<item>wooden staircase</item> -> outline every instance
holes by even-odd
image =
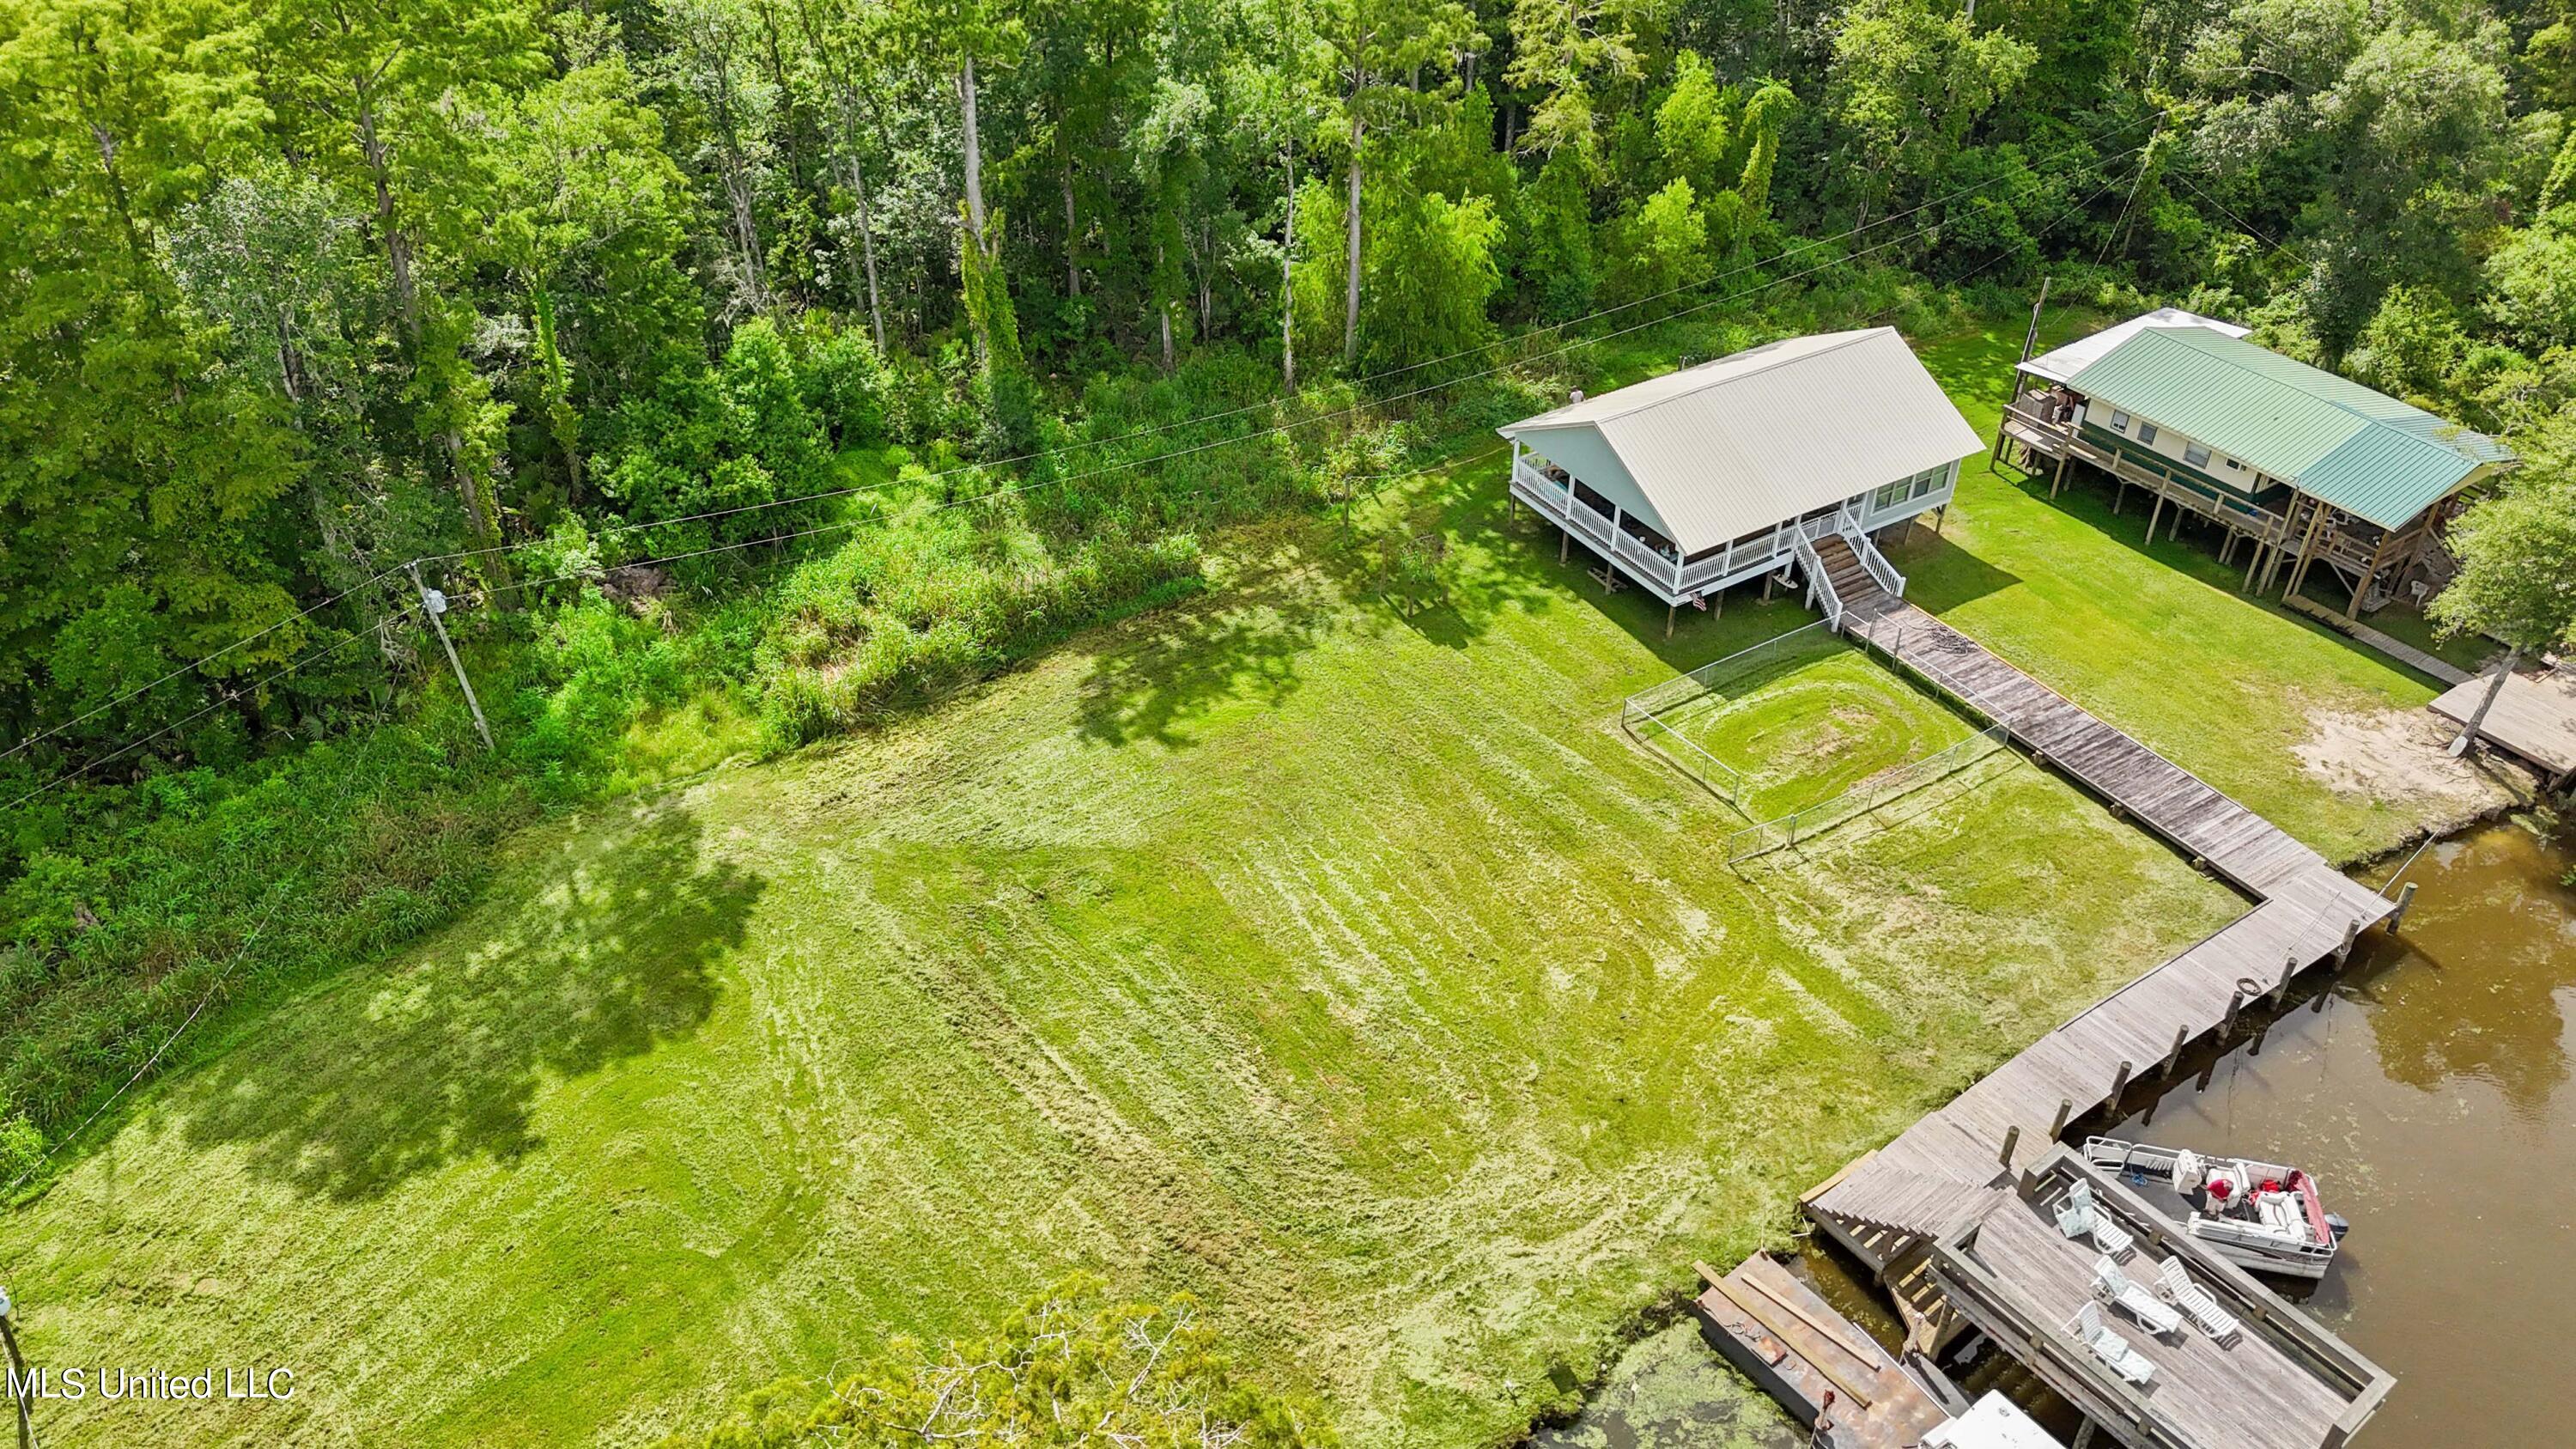
[[[1873,616],[1894,599],[1878,582],[1854,550],[1849,540],[1836,533],[1828,533],[1815,541],[1812,547],[1835,597],[1839,600],[1846,614],[1865,618]]]

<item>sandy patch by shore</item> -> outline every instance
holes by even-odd
[[[2321,709],[2309,714],[2310,735],[2293,749],[2308,774],[2340,795],[2419,802],[2434,833],[2532,797],[2535,782],[2527,771],[2512,760],[2484,750],[2467,759],[2452,759],[2445,751],[2456,729],[2424,709],[2397,709],[2361,711]]]

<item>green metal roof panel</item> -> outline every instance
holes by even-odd
[[[2300,487],[2312,495],[2384,527],[2397,528],[2449,494],[2483,463],[2394,428],[2372,427],[2360,431],[2295,479]]]
[[[2358,384],[2208,328],[2145,328],[2068,379],[2076,391],[2151,420],[2284,480],[2346,511],[2387,527],[2399,527],[2486,465],[2510,462],[2513,455],[2498,442]]]

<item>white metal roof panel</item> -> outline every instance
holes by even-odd
[[[1626,477],[1606,481],[1627,484],[1651,505],[1656,527],[1688,553],[1702,550],[1889,482],[1972,456],[1984,445],[1893,327],[1784,339],[1568,405],[1497,430],[1559,460],[1596,488],[1605,481],[1549,449],[1595,451],[1567,438],[1597,435]]]
[[[2140,331],[2151,328],[2203,327],[2237,339],[2248,335],[2249,328],[2200,316],[2180,308],[2166,307],[2123,322],[2027,360],[2019,370],[2049,381],[2064,382],[2088,365],[2109,353]]]

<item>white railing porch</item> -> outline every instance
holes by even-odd
[[[1719,585],[1774,570],[1810,551],[1814,541],[1832,533],[1842,533],[1882,587],[1901,596],[1906,581],[1875,548],[1867,544],[1865,497],[1848,500],[1829,513],[1810,518],[1785,520],[1696,558],[1678,559],[1643,542],[1575,495],[1572,484],[1552,477],[1526,455],[1514,458],[1510,479],[1511,495],[1616,562],[1621,570],[1671,599],[1690,600]]]

